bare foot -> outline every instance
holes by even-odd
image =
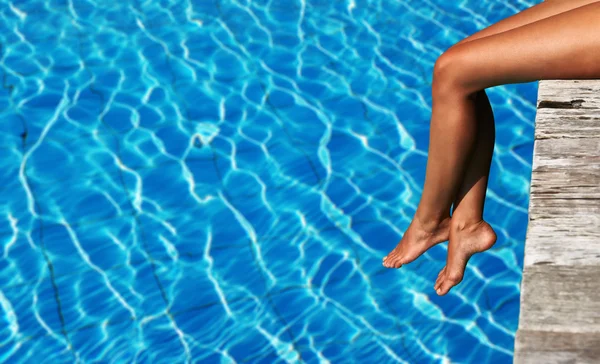
[[[411,223],[405,232],[401,240],[398,244],[387,256],[383,258],[383,265],[388,268],[398,268],[403,265],[413,261],[430,248],[435,245],[449,239],[450,216],[445,219],[438,225],[427,230],[415,215]]]
[[[447,262],[446,266],[440,271],[434,287],[438,295],[446,295],[450,289],[462,281],[467,262],[473,254],[487,250],[492,247],[496,241],[497,237],[493,229],[487,222],[481,220],[478,222],[460,226],[453,221],[450,231]]]

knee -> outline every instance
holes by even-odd
[[[448,96],[467,95],[467,90],[465,86],[468,75],[468,69],[467,60],[465,54],[459,49],[452,47],[438,57],[435,63],[433,71],[432,90],[432,94],[433,98],[443,98]]]

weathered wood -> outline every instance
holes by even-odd
[[[594,109],[538,109],[539,121],[536,126],[536,139],[540,140],[550,138],[577,138],[581,139],[590,138],[598,138],[600,131],[600,115],[594,114]],[[569,128],[567,133],[564,124],[567,119],[577,120],[577,123],[568,124]]]
[[[518,330],[516,337],[516,350],[514,362],[526,364],[573,363],[597,364],[600,356],[600,334],[596,333],[576,333]]]
[[[526,238],[523,278],[521,284],[521,308],[515,346],[514,363],[600,363],[600,80],[541,80],[539,85],[529,210],[529,221]]]
[[[522,304],[520,317],[519,328],[525,330],[563,332],[600,332],[600,290],[598,284],[600,273],[600,266],[587,265],[573,266],[546,264],[538,261],[537,265],[525,266],[522,284],[525,288],[521,293]]]
[[[588,217],[581,214],[574,217],[553,217],[530,221],[528,239],[538,244],[526,244],[524,264],[525,267],[538,264],[545,264],[575,266],[595,265],[600,257],[600,241],[595,235],[600,227],[600,219],[597,215]]]
[[[539,80],[535,136],[536,140],[552,138],[600,138],[600,115],[598,111],[600,107],[600,82],[596,80]]]
[[[564,102],[573,104],[571,106],[563,107],[554,105],[554,108],[566,108],[570,107],[576,109],[600,109],[600,96],[597,91],[600,91],[600,85],[597,79],[587,79],[573,80],[539,80],[538,99],[537,104],[539,109],[541,104],[543,108],[553,108],[548,106],[549,103],[559,103]],[[583,100],[583,102],[577,101],[578,100]]]

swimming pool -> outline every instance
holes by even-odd
[[[519,309],[519,291],[526,226],[537,83],[488,88],[497,123],[497,137],[485,215],[499,235],[494,249],[471,258],[463,283],[441,298],[431,288],[445,260],[445,243],[399,270],[384,269],[380,260],[399,240],[415,212],[424,178],[431,106],[431,70],[438,55],[459,39],[535,3],[519,1],[462,2],[357,0],[339,1],[145,1],[110,2],[46,0],[2,3],[0,43],[2,73],[0,143],[2,148],[0,232],[2,238],[0,356],[4,362],[318,362],[496,363],[511,362]]]

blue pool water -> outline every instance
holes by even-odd
[[[12,363],[130,362],[159,363],[300,362],[511,363],[519,310],[519,293],[526,226],[537,83],[488,88],[497,123],[497,139],[485,214],[500,238],[494,248],[471,259],[464,281],[447,296],[439,298],[431,288],[445,261],[446,244],[440,244],[401,270],[384,269],[380,259],[398,242],[415,212],[424,179],[431,107],[431,72],[436,58],[452,44],[484,27],[534,4],[526,1],[464,1],[310,0],[136,1],[49,0],[1,2],[0,62],[2,74],[0,140],[0,239],[2,246],[0,265],[0,359]]]

